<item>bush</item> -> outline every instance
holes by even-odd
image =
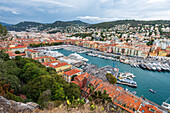
[[[117,81],[116,77],[114,77],[111,73],[107,73],[106,76],[106,77],[111,84],[113,84],[117,83]]]
[[[90,96],[88,97],[89,101],[92,101],[92,97]]]
[[[15,51],[15,54],[20,54],[20,51]]]

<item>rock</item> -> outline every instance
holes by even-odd
[[[38,108],[39,105],[35,103],[31,102],[26,103],[26,104],[21,102],[17,102],[12,100],[8,100],[1,96],[0,97],[0,113],[12,113],[10,112],[14,113],[23,112],[21,113],[26,112],[31,112],[35,109]]]

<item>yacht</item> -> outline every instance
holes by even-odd
[[[89,60],[83,57],[76,53],[72,53],[74,54],[70,54],[68,57],[75,59],[80,60],[87,62],[89,61]]]
[[[161,106],[166,109],[169,110],[170,110],[170,97],[164,102],[163,102]]]
[[[131,73],[127,72],[125,72],[125,76],[128,77],[135,78],[136,76]]]
[[[143,65],[145,64],[140,64],[139,66],[144,69],[145,69],[147,68]]]
[[[144,64],[147,69],[150,70],[151,70],[150,66],[148,64]]]
[[[152,89],[149,89],[150,92],[155,93],[157,92]]]

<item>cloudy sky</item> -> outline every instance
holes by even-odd
[[[51,23],[58,20],[68,21],[71,20],[81,20],[85,22],[92,23],[96,23],[100,22],[117,20],[126,19],[148,20],[159,20],[161,19],[166,20],[170,20],[170,0],[0,0],[0,21],[12,24],[14,24],[18,23],[22,21],[33,21],[45,23]]]

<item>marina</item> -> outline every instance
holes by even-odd
[[[113,62],[114,64],[114,66],[119,69],[119,72],[124,72],[122,73],[128,72],[132,73],[136,76],[134,79],[137,83],[137,88],[133,88],[125,85],[119,85],[126,89],[127,88],[130,90],[128,91],[133,91],[137,92],[137,95],[140,96],[146,97],[148,99],[160,105],[161,105],[163,101],[164,101],[169,97],[170,93],[170,82],[169,84],[170,79],[169,72],[167,71],[157,72],[159,71],[149,71],[146,69],[137,68],[137,65],[136,68],[129,65],[127,65],[124,63],[119,62],[119,59],[117,59],[113,60],[96,57],[90,56],[85,53],[80,53],[80,55],[89,60],[88,62],[95,65],[99,68],[101,68],[108,65],[113,66]],[[57,51],[61,53],[66,56],[68,56],[73,53],[72,51],[63,49],[59,49],[55,51]],[[157,91],[156,94],[150,93],[151,92],[147,90],[151,88],[154,89]]]

